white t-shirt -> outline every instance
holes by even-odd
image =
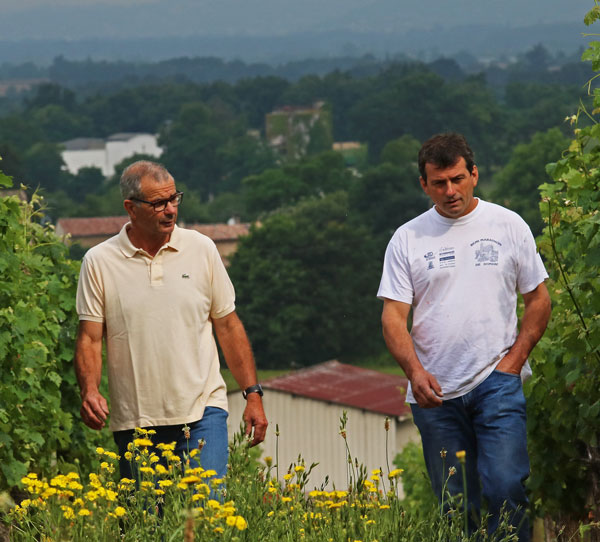
[[[447,400],[466,394],[487,378],[514,343],[517,335],[517,292],[529,293],[548,277],[529,227],[517,214],[498,205],[479,200],[473,212],[457,219],[444,218],[433,208],[400,227],[388,244],[378,296],[412,305],[413,315],[411,334],[417,355],[424,368],[435,376]],[[527,362],[521,372],[524,379],[532,373]],[[407,402],[416,402],[409,385]]]
[[[132,245],[125,225],[119,234],[89,250],[82,261],[76,304],[80,320],[105,323],[109,393],[111,401],[110,429],[114,431],[143,427],[182,424],[201,419],[206,405],[227,409],[226,386],[221,376],[217,347],[212,331],[212,319],[221,318],[235,310],[234,290],[215,245],[209,238],[197,232],[176,227],[169,240],[154,257]]]

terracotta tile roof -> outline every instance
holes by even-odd
[[[104,235],[116,235],[129,220],[129,216],[114,216],[110,217],[95,217],[73,218],[64,218],[57,220],[56,229],[60,234],[65,234],[69,233],[73,237],[97,236]]]
[[[334,360],[296,371],[286,375],[267,380],[262,383],[263,388],[285,392],[298,396],[349,406],[401,418],[410,415],[410,408],[406,403],[406,391],[408,383],[406,378],[396,375],[385,374],[377,371],[340,363]]]
[[[241,236],[249,235],[250,223],[225,224],[223,223],[216,223],[214,224],[191,224],[184,226],[188,229],[191,229],[199,232],[207,236],[211,239],[216,242],[220,241],[235,240]]]
[[[57,220],[56,229],[60,234],[70,233],[72,237],[111,235],[116,235],[129,220],[128,216],[113,216],[111,217],[93,217],[71,218],[64,218]],[[234,240],[249,233],[250,223],[231,224],[233,225],[216,223],[217,224],[197,224],[185,225],[184,228],[195,230],[207,236],[215,242],[221,241]]]

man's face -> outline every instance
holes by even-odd
[[[430,163],[426,163],[425,168],[427,179],[420,178],[421,185],[425,193],[430,197],[440,214],[448,218],[458,218],[467,214],[475,208],[477,203],[473,196],[473,192],[478,180],[477,166],[473,166],[473,172],[467,170],[465,158],[461,157],[454,165],[446,168],[439,168]]]
[[[167,204],[164,210],[155,212],[154,207],[146,203],[138,203],[128,207],[132,221],[139,230],[141,232],[150,237],[164,236],[169,237],[173,231],[177,220],[178,208],[171,203]],[[141,198],[149,202],[156,202],[168,199],[176,193],[175,183],[172,178],[167,182],[161,183],[155,181],[151,176],[144,176],[140,184],[143,197]]]

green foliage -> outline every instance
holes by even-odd
[[[560,160],[548,165],[547,171],[554,181],[541,186],[542,202],[539,206],[547,225],[539,242],[551,276],[550,290],[553,302],[553,317],[546,333],[535,352],[533,360],[534,377],[527,383],[532,463],[531,487],[535,503],[544,511],[563,517],[582,518],[589,508],[597,514],[600,501],[598,486],[600,467],[600,399],[598,393],[600,386],[600,234],[600,124],[589,114],[594,125],[576,128],[570,147]],[[584,57],[600,63],[600,47],[593,44]],[[597,88],[593,90],[595,108],[600,107],[600,92]],[[587,114],[584,109],[571,119],[575,125],[579,116]]]
[[[243,182],[246,208],[250,216],[257,216],[262,213],[272,211],[298,203],[302,198],[317,196],[340,190],[347,190],[352,182],[352,174],[345,166],[343,156],[333,151],[329,151],[305,159],[298,163],[289,164],[277,169],[268,169],[260,174],[247,177]]]
[[[378,250],[382,253],[393,232],[401,225],[427,210],[429,202],[422,189],[419,182],[419,174],[415,164],[395,165],[389,161],[368,170],[354,182],[350,190],[350,199],[352,207],[358,212],[360,221],[369,225],[376,239]]]
[[[254,227],[249,235],[240,242],[229,271],[236,288],[239,310],[253,345],[258,363],[262,368],[312,364],[336,357],[348,357],[382,349],[379,325],[380,306],[372,291],[380,276],[380,262],[366,228],[352,224],[348,217],[349,212],[347,196],[343,191],[319,198],[306,200],[292,208],[266,218],[261,227]]]
[[[404,493],[404,497],[401,502],[404,508],[410,513],[422,519],[426,519],[431,516],[433,511],[439,508],[438,500],[433,491],[431,485],[426,468],[421,444],[414,442],[408,442],[394,460],[395,466],[404,470],[402,477],[402,485]]]
[[[67,258],[67,249],[54,234],[50,227],[40,225],[37,221],[40,217],[40,199],[35,193],[30,203],[23,203],[14,196],[0,198],[0,370],[2,374],[2,384],[0,388],[0,488],[14,487],[27,470],[48,470],[61,458],[73,459],[78,456],[84,460],[92,442],[75,421],[80,404],[71,363],[76,325],[75,294],[78,266]],[[10,186],[11,180],[0,173],[0,186]]]
[[[538,207],[539,195],[536,188],[549,178],[545,170],[546,164],[560,156],[568,146],[568,140],[557,127],[544,132],[536,133],[530,142],[520,144],[514,147],[512,154],[506,166],[493,177],[493,187],[489,195],[490,199],[518,213],[528,224],[535,235],[541,234],[543,226],[543,220]]]

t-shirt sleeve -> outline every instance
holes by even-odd
[[[212,300],[210,312],[211,318],[216,319],[224,317],[235,310],[235,290],[219,254],[217,248],[213,244],[213,250],[211,251],[212,273]]]
[[[377,296],[380,300],[385,298],[409,304],[413,304],[414,290],[411,276],[405,239],[398,231],[390,241],[386,250],[382,276]]]
[[[531,231],[527,224],[523,221],[520,234],[519,251],[519,256],[517,262],[518,267],[517,282],[517,288],[521,294],[527,293],[532,291],[548,277],[546,270],[536,245],[535,240]]]
[[[87,320],[95,322],[104,322],[104,298],[103,283],[97,269],[94,267],[93,263],[88,257],[84,257],[81,266],[76,298],[76,309],[80,320]]]

